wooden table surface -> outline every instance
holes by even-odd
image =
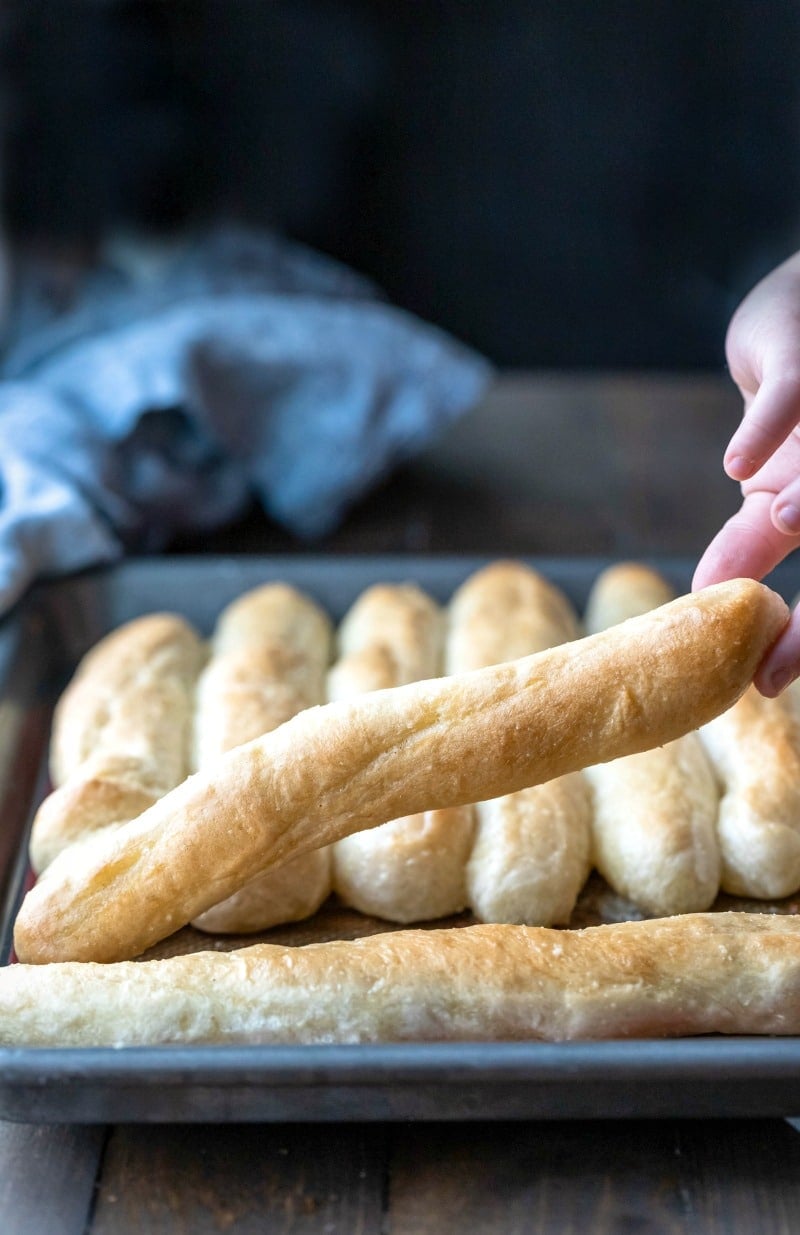
[[[800,1230],[800,1136],[792,1119],[745,1121],[281,1125],[34,1126],[0,1123],[0,1232],[4,1235],[126,1235],[136,1233],[296,1232],[305,1235],[473,1235],[647,1233],[782,1235]],[[519,375],[502,379],[483,407],[426,454],[363,501],[325,545],[301,546],[254,514],[202,544],[186,540],[180,550],[361,552],[598,553],[629,557],[673,552],[694,557],[737,503],[736,489],[721,475],[721,450],[740,412],[735,393],[723,377]]]

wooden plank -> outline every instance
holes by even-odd
[[[106,1128],[94,1126],[33,1125],[0,1122],[0,1228],[4,1235],[83,1235],[90,1213],[95,1181],[106,1135]]]
[[[788,1235],[800,1229],[800,1136],[784,1121],[677,1121],[570,1124],[429,1125],[396,1135],[390,1176],[388,1229],[395,1235],[554,1235],[645,1235]]]
[[[91,1235],[127,1235],[147,1230],[148,1234],[218,1235],[221,1230],[247,1235],[269,1231],[271,1235],[320,1235],[324,1232],[346,1232],[350,1235],[380,1235],[385,1167],[385,1137],[381,1127],[314,1125],[181,1125],[172,1126],[120,1126],[112,1133],[104,1161]]]

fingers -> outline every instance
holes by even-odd
[[[744,415],[725,452],[724,467],[730,477],[741,482],[745,500],[739,512],[728,521],[709,546],[696,569],[693,586],[697,588],[740,575],[761,579],[800,544],[800,434],[794,431],[800,424],[800,254],[795,255],[763,279],[741,303],[730,324],[725,343],[730,369],[745,399]],[[796,613],[760,667],[755,680],[759,690],[768,697],[778,694],[800,671],[800,611]]]
[[[790,622],[759,668],[754,680],[757,689],[767,697],[775,697],[800,675],[800,607],[792,613]]]
[[[771,505],[771,519],[776,528],[785,535],[800,535],[800,478],[797,478],[787,485],[774,499]]]
[[[731,439],[724,457],[725,470],[731,478],[742,482],[752,476],[783,443],[800,420],[800,372],[781,373],[775,377],[765,377],[757,393],[746,408],[741,424]]]
[[[800,534],[788,535],[776,528],[770,515],[775,495],[766,491],[758,491],[747,495],[740,510],[724,526],[711,543],[697,566],[692,585],[694,590],[736,577],[763,578],[794,549],[800,546]],[[788,626],[762,663],[754,680],[758,690],[768,697],[775,697],[795,678],[800,675],[800,613],[796,609]]]
[[[692,585],[694,590],[725,580],[742,577],[761,579],[767,574],[794,549],[800,546],[800,534],[789,535],[777,528],[772,521],[771,512],[774,493],[760,490],[747,495],[740,510],[725,524],[706,550],[696,569]]]

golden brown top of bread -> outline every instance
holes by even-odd
[[[675,591],[662,575],[644,564],[636,562],[619,562],[604,570],[596,579],[589,594],[584,619],[585,628],[591,634],[665,604],[674,598]]]
[[[203,646],[196,632],[178,614],[158,613],[137,619],[111,632],[87,653],[55,709],[51,747],[51,773],[54,785],[64,784],[91,757],[95,759],[107,753],[116,757],[127,753],[136,756],[144,743],[139,736],[144,724],[146,731],[157,729],[175,710],[175,701],[195,679],[203,660]],[[171,787],[186,774],[183,762],[174,775],[171,768],[163,775]]]
[[[708,588],[599,634],[520,660],[447,678],[409,685],[306,711],[271,734],[238,748],[170,793],[137,820],[101,842],[77,864],[62,854],[22,904],[15,936],[19,958],[39,962],[66,959],[120,959],[135,955],[240,887],[252,873],[360,830],[406,814],[493,797],[587,766],[670,741],[730,707],[741,694],[789,617],[784,601],[758,583],[742,579]]]
[[[450,602],[447,647],[447,668],[451,673],[478,668],[543,650],[577,638],[581,632],[577,617],[565,595],[541,575],[523,563],[512,561],[496,561],[476,572],[455,592]]]
[[[0,1042],[4,1044],[97,1046],[178,1043],[314,1043],[388,1041],[601,1039],[711,1033],[800,1033],[800,923],[794,918],[763,914],[717,913],[613,924],[574,931],[496,925],[387,933],[352,941],[323,942],[295,948],[261,944],[233,952],[206,952],[138,963],[17,965],[0,970]]]

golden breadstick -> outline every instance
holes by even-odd
[[[675,590],[661,574],[639,562],[620,562],[605,569],[596,578],[588,596],[584,618],[585,629],[590,633],[603,630],[668,603],[674,598]]]
[[[132,958],[244,884],[254,869],[265,869],[360,830],[406,814],[494,797],[676,738],[733,705],[788,620],[788,607],[774,592],[750,580],[738,580],[705,589],[607,631],[521,660],[464,674],[373,693],[305,711],[276,730],[223,756],[210,769],[187,780],[137,819],[101,841],[77,863],[62,853],[24,900],[15,926],[16,951],[22,961],[109,960]]]
[[[606,925],[575,931],[495,925],[421,931],[409,930],[292,948],[261,944],[232,952],[204,952],[158,960],[101,965],[74,962],[41,966],[14,965],[0,970],[0,1045],[89,1047],[202,1043],[355,1043],[389,1041],[614,1039],[709,1034],[800,1034],[800,922],[789,916],[721,912]]]
[[[52,782],[58,787],[43,802],[33,823],[30,847],[32,866],[40,872],[67,846],[99,828],[135,818],[187,776],[194,685],[205,654],[199,637],[180,616],[158,613],[128,623],[102,640],[84,659],[56,707],[50,757]]]
[[[472,841],[474,822],[469,805],[417,813],[350,836],[333,845],[333,886],[343,902],[363,912],[402,923],[434,919],[462,911],[466,905],[465,869]],[[341,701],[368,690],[384,689],[435,676],[441,672],[442,615],[438,606],[416,586],[377,585],[361,595],[342,622],[339,633],[340,658],[329,674],[329,698]]]
[[[715,899],[720,885],[720,854],[716,828],[720,797],[713,773],[698,736],[692,732],[665,746],[586,769],[594,796],[594,858],[596,866],[613,888],[649,913],[666,915],[707,909]],[[626,562],[598,575],[587,604],[587,626],[591,633],[604,628],[600,622],[624,620],[672,597],[672,590],[664,578],[645,566]]]
[[[332,632],[329,619],[315,603],[288,585],[276,581],[242,595],[221,614],[213,637],[211,658],[199,681],[195,719],[195,765],[199,770],[211,764],[221,754],[274,729],[304,709],[325,701],[325,673],[330,659]],[[300,855],[278,868],[256,876],[228,898],[194,918],[193,926],[217,933],[245,933],[308,917],[318,909],[331,891],[329,850],[325,848]]]
[[[523,563],[512,561],[496,561],[476,572],[456,591],[449,605],[446,647],[446,660],[451,672],[463,672],[526,656],[578,638],[582,632],[576,613],[564,593]]]
[[[738,895],[771,899],[789,895],[800,888],[800,724],[785,698],[765,699],[752,686],[731,709],[701,729],[700,736],[723,788],[717,827],[722,857],[722,886],[725,891]]]
[[[578,895],[590,871],[590,802],[588,786],[579,772],[476,805],[478,825],[473,849],[467,869],[468,900],[475,915],[484,921],[549,925],[568,922]],[[536,652],[578,637],[580,625],[565,595],[525,564],[514,562],[495,562],[472,575],[456,592],[450,603],[446,658],[447,672],[454,673],[498,663]]]

